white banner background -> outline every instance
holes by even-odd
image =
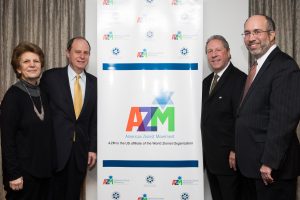
[[[98,200],[163,200],[177,200],[203,199],[203,174],[200,126],[202,83],[202,64],[203,30],[203,0],[101,0],[98,4],[98,50],[99,54],[98,91]],[[174,108],[174,131],[168,131],[170,114],[165,122],[158,121],[156,131],[138,131],[138,127],[134,126],[131,131],[126,131],[132,107],[146,108],[155,107],[163,113],[168,108]],[[141,112],[142,119],[145,121],[147,112]],[[138,112],[133,121],[137,122]]]

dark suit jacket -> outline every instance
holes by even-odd
[[[85,72],[86,76],[86,90],[82,110],[77,120],[76,120],[72,98],[69,84],[67,67],[62,68],[57,68],[51,69],[43,73],[40,86],[43,88],[47,95],[52,113],[54,132],[56,140],[57,149],[58,171],[62,170],[65,166],[70,156],[71,150],[73,151],[77,163],[78,169],[84,172],[87,168],[87,164],[88,152],[97,152],[97,79],[92,75]],[[73,142],[73,135],[75,131],[77,141]]]
[[[214,73],[205,78],[203,82],[202,99],[202,118],[201,123],[203,148],[205,165],[210,171],[212,173],[220,175],[230,175],[235,172],[231,169],[230,170],[228,160],[230,151],[234,149],[235,127],[234,129],[236,112],[239,105],[239,102],[247,75],[236,68],[230,63],[228,67],[220,78],[210,96],[209,91]]]
[[[274,180],[295,178],[300,167],[299,162],[300,157],[299,152],[299,142],[296,135],[296,127],[299,121],[299,108],[295,104],[295,99],[299,99],[299,90],[295,92],[295,88],[299,88],[295,82],[298,78],[294,78],[294,74],[299,74],[299,69],[296,63],[291,57],[284,53],[277,47],[271,53],[263,64],[238,110],[236,122],[236,150],[239,168],[243,175],[250,178],[261,178],[259,169],[263,163],[273,169],[272,173]]]

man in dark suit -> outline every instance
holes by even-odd
[[[219,35],[214,35],[209,38],[206,43],[206,52],[208,61],[213,71],[209,76],[205,78],[203,82],[202,111],[202,118],[201,122],[203,146],[204,160],[213,199],[216,200],[240,200],[238,193],[239,193],[239,189],[240,181],[236,166],[234,145],[235,135],[235,118],[242,92],[244,83],[246,79],[246,74],[237,69],[230,61],[231,58],[229,45],[225,38]]]
[[[57,154],[57,172],[53,179],[52,200],[79,200],[80,192],[81,187],[86,174],[87,167],[92,168],[95,164],[96,160],[97,140],[97,82],[96,77],[86,72],[85,69],[88,63],[90,54],[90,46],[87,40],[82,37],[75,37],[68,42],[66,54],[70,65],[63,68],[50,69],[43,74],[41,81],[41,86],[47,94],[52,114],[53,120],[54,133],[56,138]]]
[[[237,113],[236,126],[236,152],[239,169],[244,177],[248,178],[248,189],[253,191],[250,194],[249,199],[270,200],[296,200],[296,184],[297,174],[300,167],[299,162],[300,157],[299,152],[299,143],[296,133],[296,128],[300,118],[299,105],[296,101],[299,100],[299,92],[298,88],[299,70],[297,63],[289,56],[281,51],[275,43],[275,23],[270,17],[263,15],[254,15],[247,19],[244,25],[244,41],[246,46],[250,53],[255,58],[256,64],[250,70],[245,86],[244,94]]]

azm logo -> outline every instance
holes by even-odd
[[[175,119],[174,115],[175,111],[175,107],[166,107],[163,112],[159,107],[131,107],[130,113],[128,119],[126,131],[131,132],[133,128],[134,127],[138,127],[137,130],[138,132],[149,131],[157,131],[158,123],[158,119],[163,125],[167,120],[168,122],[168,131],[170,132],[174,132],[175,130],[175,122],[174,124]],[[144,113],[144,115],[141,114]]]
[[[172,181],[172,185],[183,185],[183,181],[181,176],[179,176],[178,179],[176,179]]]
[[[103,182],[104,185],[107,185],[114,184],[113,177],[111,176],[110,175],[108,179],[104,179]]]

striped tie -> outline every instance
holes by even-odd
[[[217,84],[219,76],[216,74],[215,74],[213,78],[213,79],[210,90],[209,89],[209,94],[211,94],[211,93]]]
[[[244,86],[244,91],[242,100],[242,102],[247,93],[254,79],[256,72],[257,64],[256,60],[253,65],[250,68],[248,76],[246,80],[245,87]]]

